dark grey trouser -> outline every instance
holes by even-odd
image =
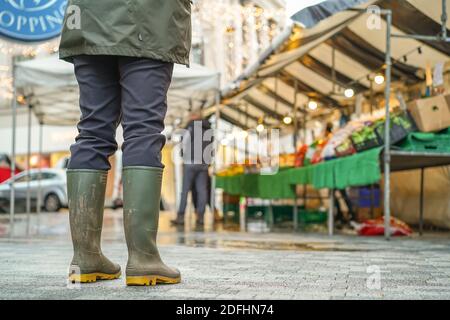
[[[161,133],[164,128],[164,120],[167,109],[167,92],[172,79],[173,64],[166,62],[143,58],[108,56],[92,56],[82,55],[74,58],[75,71],[80,90],[80,100],[81,118],[78,124],[78,135],[75,143],[71,147],[71,157],[68,169],[84,169],[107,170],[111,167],[108,158],[117,151],[117,143],[115,139],[117,126],[121,123],[123,127],[124,141],[122,148],[123,152],[123,167],[134,166],[163,167],[161,160],[161,151],[165,143],[165,137]]]
[[[195,188],[196,200],[195,199],[197,213],[201,219],[203,218],[208,197],[210,190],[208,190],[208,168],[206,165],[198,164],[193,164],[189,165],[183,165],[183,175],[182,188],[179,205],[178,212],[178,217],[182,217],[184,216],[187,204],[188,193]]]

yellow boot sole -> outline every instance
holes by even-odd
[[[126,279],[126,285],[129,286],[154,286],[158,284],[176,284],[181,282],[181,277],[176,278],[172,278],[161,276],[127,276]]]
[[[83,274],[73,274],[69,275],[69,281],[73,283],[90,283],[95,282],[98,280],[112,280],[120,278],[121,274],[121,272],[119,272],[115,274],[97,273]]]

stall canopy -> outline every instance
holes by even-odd
[[[48,57],[30,60],[17,63],[15,73],[15,85],[27,98],[40,122],[47,125],[74,125],[79,121],[78,88],[72,64],[59,60],[56,54]],[[213,104],[219,88],[219,74],[199,65],[193,65],[189,68],[179,65],[175,65],[172,84],[168,96],[168,111],[165,124],[171,124],[177,119],[182,119],[191,109]]]
[[[431,6],[429,1],[417,0],[376,1],[332,0],[304,9],[292,17],[298,23],[291,26],[289,31],[281,35],[274,41],[274,45],[263,54],[257,63],[248,67],[244,73],[223,91],[224,107],[221,113],[237,122],[242,128],[254,127],[261,118],[268,126],[279,124],[282,118],[288,114],[300,117],[306,114],[306,119],[329,115],[336,108],[354,104],[354,97],[350,99],[344,96],[345,89],[353,89],[355,96],[359,93],[368,91],[372,84],[374,92],[383,91],[384,85],[374,83],[373,75],[384,72],[386,40],[386,23],[383,16],[370,15],[366,12],[376,13],[377,9],[392,9],[393,15],[392,33],[403,35],[415,34],[435,36],[441,32],[441,10],[440,1]],[[425,80],[425,67],[445,62],[450,58],[450,43],[441,41],[428,41],[395,37],[392,41],[392,55],[393,59],[392,80],[406,84],[413,84]],[[305,107],[311,99],[320,105],[315,111]],[[450,24],[447,20],[447,29]]]

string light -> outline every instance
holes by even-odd
[[[283,122],[287,125],[291,124],[292,122],[292,117],[288,116],[286,116],[283,118]]]
[[[262,124],[258,124],[256,128],[257,132],[261,133],[262,132],[265,130],[265,126]]]
[[[0,106],[1,105],[6,102],[1,100],[11,100],[13,96],[13,88],[12,69],[9,64],[13,56],[19,56],[31,58],[41,54],[50,54],[58,51],[58,47],[59,39],[56,39],[38,44],[27,44],[11,42],[6,40],[0,41],[0,55],[3,55],[2,60],[7,62],[9,65],[0,65]]]
[[[195,2],[192,19],[196,22],[193,31],[194,39],[199,39],[198,42],[207,44],[217,49],[217,61],[220,61],[219,69],[225,82],[231,81],[241,74],[244,69],[249,65],[257,61],[259,54],[269,46],[273,39],[282,31],[286,17],[286,12],[284,6],[277,9],[271,8],[267,10],[254,4],[248,3],[244,5],[237,3],[232,4],[228,1],[220,1],[200,0]]]
[[[345,97],[347,98],[351,98],[353,97],[355,92],[354,91],[352,88],[349,88],[345,90],[344,93]]]
[[[318,103],[316,101],[312,100],[310,102],[309,100],[308,107],[311,110],[316,110],[318,107]]]
[[[384,76],[381,74],[377,74],[374,79],[375,83],[379,85],[383,84],[385,80]]]

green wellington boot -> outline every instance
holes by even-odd
[[[110,280],[119,278],[121,274],[120,266],[110,261],[102,254],[101,247],[101,235],[103,220],[103,215],[107,175],[107,171],[87,170],[67,170],[67,184],[70,224],[74,252],[74,256],[70,266],[69,277],[69,281],[83,283],[90,282],[94,282],[98,280]]]
[[[141,167],[125,167],[123,173],[124,226],[129,255],[126,270],[126,285],[155,285],[158,283],[173,284],[181,282],[180,272],[166,266],[162,261],[158,251],[156,242],[158,226],[162,178],[163,170],[159,168]]]

